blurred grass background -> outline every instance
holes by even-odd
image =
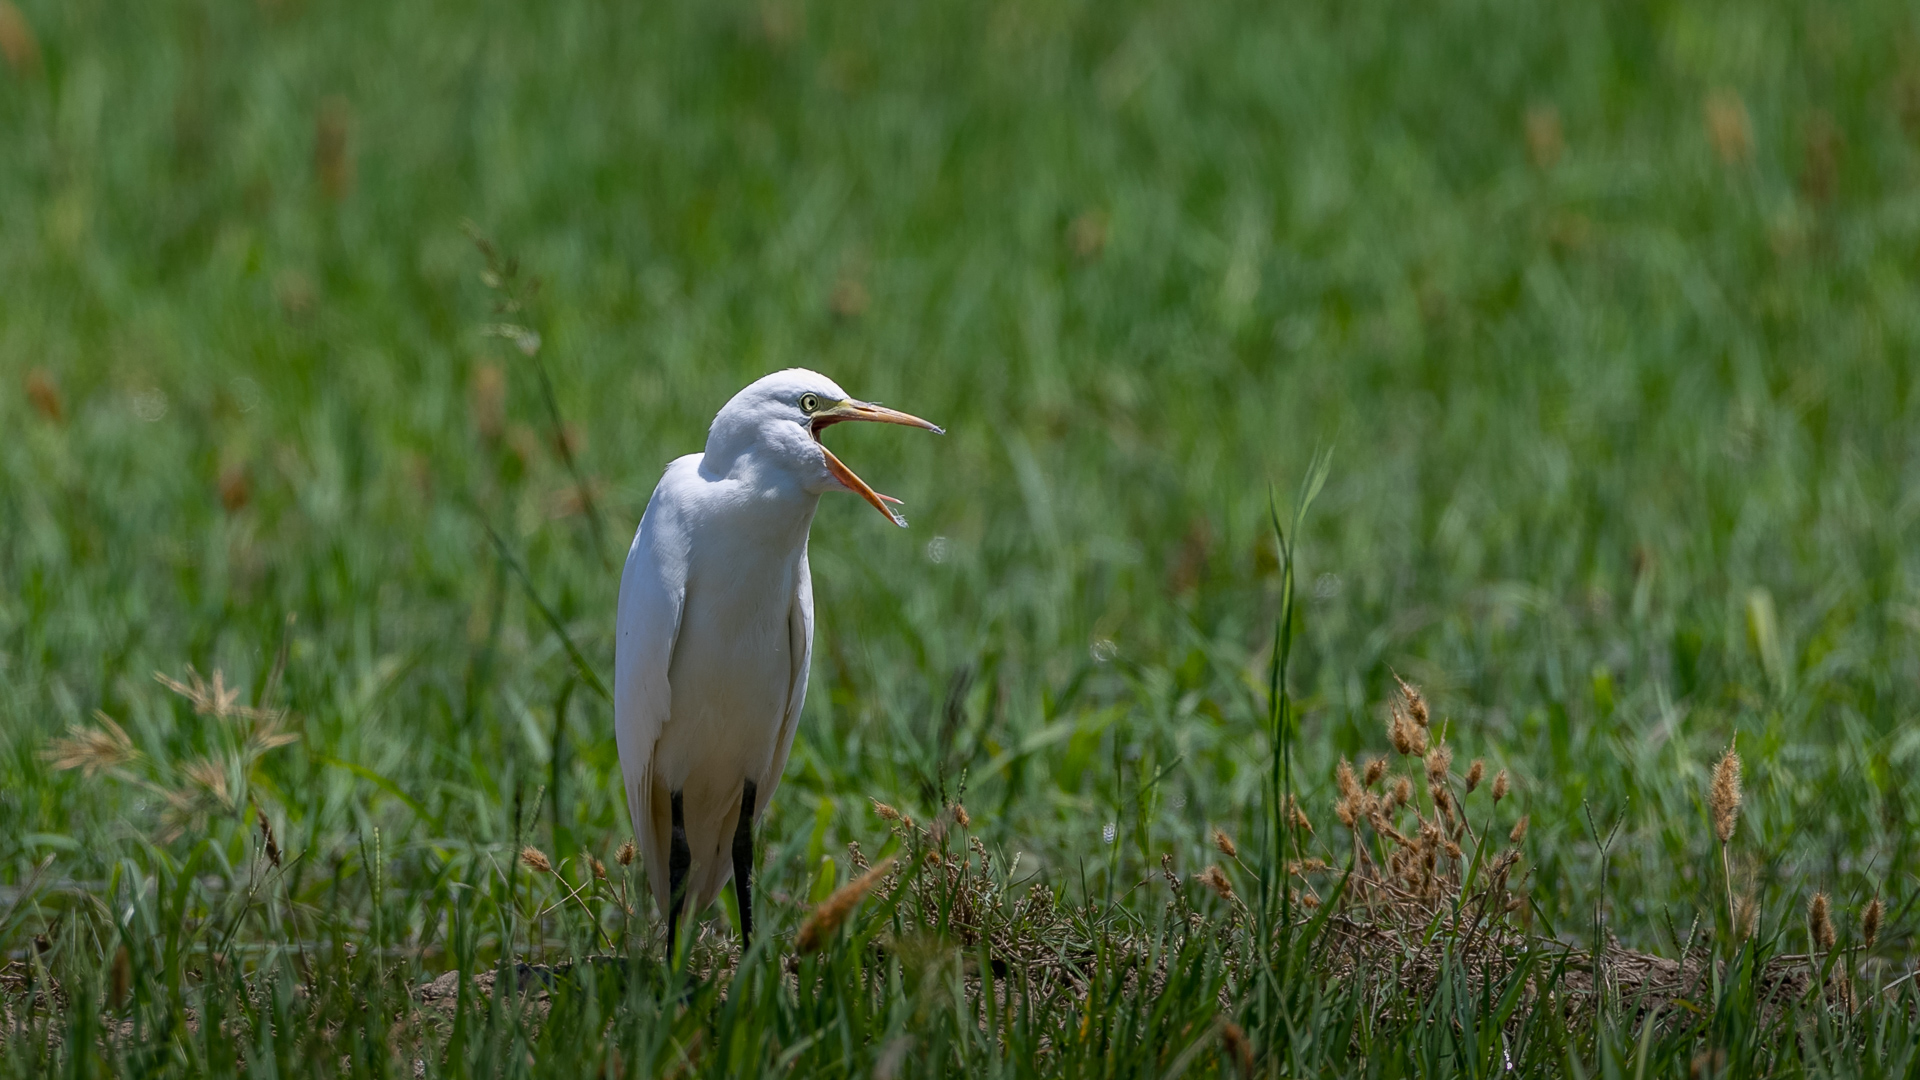
[[[349,852],[377,825],[412,874],[452,847],[507,851],[524,807],[543,798],[542,845],[607,854],[626,836],[608,708],[570,683],[568,657],[485,535],[492,521],[604,679],[621,552],[664,462],[699,447],[712,412],[752,377],[794,364],[946,425],[945,440],[837,429],[835,450],[879,489],[905,498],[914,529],[897,533],[854,499],[827,499],[812,536],[820,622],[809,711],[766,835],[776,891],[878,826],[868,796],[927,813],[960,785],[992,842],[1074,890],[1121,893],[1172,849],[1187,866],[1213,824],[1249,828],[1268,747],[1258,717],[1278,591],[1268,486],[1285,502],[1317,445],[1334,448],[1334,472],[1301,537],[1302,775],[1324,795],[1335,756],[1386,752],[1382,707],[1396,670],[1427,689],[1462,759],[1483,755],[1518,777],[1541,912],[1577,925],[1597,900],[1623,938],[1651,945],[1711,912],[1718,890],[1703,803],[1707,767],[1737,733],[1751,791],[1735,865],[1782,923],[1820,886],[1847,907],[1878,891],[1896,900],[1891,938],[1908,941],[1920,738],[1920,397],[1920,24],[1904,3],[1218,3],[315,4],[16,0],[0,27],[0,882],[18,884],[42,857],[83,882],[158,829],[150,791],[48,766],[47,741],[101,709],[162,767],[207,753],[219,733],[149,677],[221,669],[251,697],[263,689],[291,612],[285,694],[301,738],[244,778],[302,852]],[[498,320],[469,220],[541,283],[525,310],[606,536],[556,454],[533,361],[485,328]],[[244,811],[209,826],[243,851]]]

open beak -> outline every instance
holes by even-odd
[[[810,431],[818,443],[822,429],[836,423],[852,421],[882,422],[920,428],[944,435],[943,429],[924,419],[878,405],[850,400],[818,410],[812,417]],[[821,447],[830,473],[846,488],[858,494],[897,525],[904,528],[908,521],[892,507],[900,504],[900,500],[876,492],[846,466],[822,443]]]

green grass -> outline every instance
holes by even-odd
[[[1214,825],[1254,847],[1271,804],[1267,666],[1282,589],[1269,518],[1328,446],[1333,469],[1298,538],[1292,775],[1325,849],[1346,850],[1330,811],[1336,759],[1382,753],[1395,671],[1425,688],[1456,752],[1515,775],[1535,933],[1676,955],[1692,931],[1725,937],[1725,890],[1704,804],[1708,768],[1737,735],[1749,791],[1732,854],[1736,887],[1762,904],[1760,954],[1805,952],[1807,896],[1831,894],[1847,941],[1876,893],[1890,914],[1859,984],[1890,984],[1914,962],[1920,616],[1920,19],[1903,3],[1327,4],[558,4],[16,3],[38,41],[34,65],[0,64],[0,921],[10,1019],[0,1070],[227,1072],[241,1067],[208,1031],[232,1015],[252,1072],[411,1071],[410,1032],[435,1031],[434,1072],[577,1075],[608,1062],[664,1073],[697,1039],[704,1073],[1139,1075],[1226,1070],[1217,1024],[1242,1023],[1268,1072],[1383,1076],[1524,1071],[1685,1076],[1701,1053],[1783,1073],[1897,1075],[1912,1067],[1908,990],[1850,1016],[1807,999],[1776,1017],[1737,964],[1687,1023],[1645,1024],[1630,1000],[1564,1019],[1500,995],[1554,977],[1551,949],[1505,981],[1448,966],[1430,994],[1382,998],[1325,972],[1309,928],[1198,932],[1169,914],[1161,854],[1185,877],[1209,865]],[[808,713],[763,836],[765,914],[779,947],[682,1002],[660,973],[565,980],[540,1020],[476,998],[439,1028],[404,993],[439,972],[659,946],[601,897],[594,925],[512,857],[521,844],[608,860],[627,834],[609,715],[531,596],[607,680],[620,553],[664,461],[699,447],[712,412],[751,377],[796,363],[947,426],[944,440],[838,429],[835,451],[909,512],[904,534],[853,499],[826,500],[812,534],[819,629]],[[964,787],[964,804],[1016,893],[1043,884],[1099,955],[1081,988],[978,1021],[980,952],[939,934],[942,906],[872,904],[838,948],[775,975],[807,906],[848,875],[847,842],[884,843],[874,797],[927,822]],[[288,710],[297,741],[232,770],[227,796],[166,812],[190,762],[236,755],[238,734],[151,680],[192,665]],[[46,748],[100,709],[143,754],[122,778],[53,769]],[[522,311],[499,313],[468,220],[540,282]],[[1146,994],[1113,944],[1163,950],[1177,979]],[[542,365],[602,525],[556,451]],[[270,814],[289,864],[263,877],[252,807]],[[485,327],[511,318],[540,333],[539,366]],[[89,1057],[90,1024],[126,1022],[143,1037]]]

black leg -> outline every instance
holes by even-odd
[[[690,852],[685,829],[682,792],[673,792],[671,796],[671,843],[669,857],[670,904],[668,934],[668,963],[673,964],[681,913],[684,905],[686,880],[690,866]]]
[[[756,784],[749,778],[745,783],[741,808],[732,844],[732,852],[735,892],[739,911],[742,951],[751,945],[752,929],[751,877],[753,866],[752,824],[756,801]]]

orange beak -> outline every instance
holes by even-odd
[[[943,428],[916,416],[874,404],[855,401],[847,401],[821,409],[812,416],[811,432],[818,443],[822,429],[835,423],[857,421],[889,423],[920,428],[944,435]],[[848,489],[858,494],[898,526],[905,528],[908,522],[893,506],[900,505],[900,500],[876,492],[821,443],[821,448],[831,475]]]

